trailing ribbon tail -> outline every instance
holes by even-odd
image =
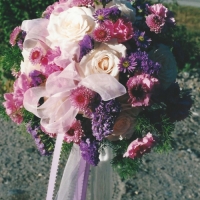
[[[71,151],[65,167],[60,186],[58,193],[55,199],[56,200],[84,200],[86,199],[86,195],[88,180],[90,165],[82,158],[79,146],[76,144],[74,144]]]
[[[50,174],[49,184],[48,187],[46,200],[52,200],[53,198],[54,190],[56,179],[58,168],[59,162],[61,151],[63,141],[64,137],[64,134],[58,134],[57,137],[54,151],[52,164]]]

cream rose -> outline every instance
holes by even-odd
[[[149,58],[156,62],[160,63],[161,64],[161,68],[158,75],[158,78],[160,82],[163,89],[167,89],[170,85],[170,84],[176,80],[177,72],[177,68],[176,61],[169,47],[165,45],[161,44],[160,44],[157,49],[154,49],[149,52]]]
[[[118,64],[122,56],[125,57],[126,48],[124,45],[113,42],[113,44],[111,43],[102,43],[96,48],[90,52],[90,53],[83,57],[77,68],[78,73],[83,77],[87,77],[88,75],[100,73],[105,73],[110,75],[116,78],[118,78],[119,71],[118,68]]]
[[[67,9],[67,10],[57,14],[52,13],[50,17],[49,23],[47,27],[48,33],[49,31],[49,36],[46,38],[52,42],[53,46],[56,46],[58,42],[75,42],[79,41],[87,34],[91,33],[95,27],[95,23],[93,18],[92,15],[93,8],[79,7],[74,7]]]

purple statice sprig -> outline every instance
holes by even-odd
[[[30,122],[27,125],[27,132],[31,134],[33,139],[34,139],[35,143],[40,154],[45,156],[47,155],[51,155],[53,153],[54,147],[54,143],[55,143],[53,139],[43,132],[42,131],[40,127],[40,125],[35,125]]]
[[[83,57],[84,56],[90,52],[94,47],[94,41],[91,36],[87,35],[85,35],[83,39],[79,42],[80,50],[79,63]]]
[[[31,85],[33,85],[33,87],[39,86],[39,85],[43,83],[46,78],[45,75],[43,75],[40,71],[36,70],[31,71],[29,74],[30,79],[31,77]]]
[[[87,138],[89,137],[82,137],[80,144],[81,156],[82,154],[83,159],[87,161],[90,164],[94,166],[98,166],[97,165],[99,162],[100,161],[99,158],[100,153],[99,152],[100,142],[98,141],[93,137]]]
[[[137,62],[136,71],[138,71],[146,74],[153,75],[157,75],[161,67],[161,65],[157,62],[152,61],[149,57],[147,53],[147,52],[139,50],[135,52],[130,54],[130,59],[135,59],[135,62]]]
[[[93,136],[96,137],[97,140],[101,141],[113,131],[113,128],[115,121],[119,114],[121,110],[121,106],[119,102],[115,99],[111,99],[113,100],[105,101],[102,100],[97,108],[96,108],[92,118],[92,128]]]

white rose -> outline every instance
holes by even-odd
[[[169,47],[165,45],[161,44],[160,44],[157,49],[154,49],[149,52],[149,58],[156,62],[160,63],[161,64],[161,68],[158,75],[158,78],[160,82],[163,89],[167,89],[170,85],[172,83],[176,80],[177,72],[177,68],[176,61]]]
[[[52,13],[50,17],[49,23],[47,29],[49,33],[49,36],[47,36],[48,41],[49,40],[53,43],[53,47],[57,45],[61,42],[75,42],[79,41],[87,34],[91,33],[95,27],[95,23],[93,18],[92,15],[93,8],[79,7],[72,7],[67,10],[57,14]]]
[[[105,73],[110,75],[116,78],[118,78],[119,71],[118,69],[118,65],[121,57],[125,57],[126,48],[123,44],[113,43],[114,44],[108,43],[101,43],[98,47],[91,51],[90,53],[83,57],[77,68],[78,73],[83,77],[87,77],[88,75],[100,73]]]
[[[127,17],[130,21],[131,19],[131,22],[134,22],[136,18],[136,12],[135,8],[133,8],[130,2],[117,0],[115,1],[111,1],[113,2],[108,3],[106,7],[110,7],[117,6],[119,10],[120,10],[122,15]]]
[[[36,70],[40,71],[40,64],[37,64],[33,65],[29,59],[30,52],[24,49],[23,49],[22,53],[24,60],[25,61],[21,61],[21,66],[20,64],[21,72],[21,73],[25,73],[28,77],[29,75],[29,73],[34,70]]]

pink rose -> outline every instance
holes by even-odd
[[[124,41],[126,41],[132,38],[133,36],[133,30],[132,23],[128,20],[124,18],[125,19],[120,18],[114,23],[113,30],[113,35],[116,39],[117,37],[118,43],[126,42]]]
[[[151,133],[149,131],[145,137],[140,139],[141,138],[138,138],[132,142],[129,144],[131,145],[129,145],[127,150],[123,156],[123,157],[127,157],[132,158],[132,159],[141,157],[144,153],[146,153],[150,152],[151,149],[155,141]]]

